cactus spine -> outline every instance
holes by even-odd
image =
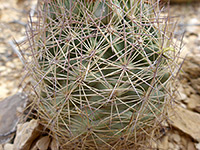
[[[166,107],[169,103],[171,94],[170,89],[172,78],[176,71],[177,52],[173,49],[176,49],[172,42],[172,35],[173,31],[168,30],[168,18],[160,17],[160,13],[157,8],[157,4],[150,1],[139,0],[44,0],[39,3],[40,8],[38,14],[38,24],[31,27],[34,31],[29,34],[32,55],[31,60],[27,64],[34,82],[32,83],[35,89],[36,95],[33,101],[39,118],[44,125],[50,129],[52,135],[57,138],[63,149],[128,149],[140,147],[145,139],[149,139],[151,134],[165,117],[166,113]]]

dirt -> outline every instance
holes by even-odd
[[[178,87],[178,95],[174,103],[180,106],[181,108],[176,114],[181,113],[181,115],[191,115],[192,119],[195,115],[200,116],[200,3],[188,3],[180,5],[181,4],[172,5],[170,11],[173,16],[177,16],[179,22],[175,34],[176,39],[181,39],[184,33],[183,43],[183,47],[180,60],[185,59],[179,78]],[[24,87],[19,86],[23,79],[24,74],[23,61],[19,60],[19,55],[16,54],[16,49],[20,50],[17,45],[21,43],[25,37],[25,32],[27,24],[27,19],[30,14],[30,10],[34,8],[36,0],[0,0],[0,101],[9,96],[19,91]],[[156,144],[155,142],[155,148],[159,149],[174,150],[200,150],[200,139],[196,139],[193,135],[199,125],[197,124],[200,120],[194,121],[187,126],[187,123],[191,122],[190,118],[186,120],[185,125],[181,124],[181,119],[176,125],[173,121],[173,118],[169,118],[172,122],[169,121],[166,125],[168,130],[164,130],[164,136],[162,136]],[[18,41],[18,43],[14,43],[14,39]],[[186,111],[182,112],[182,108]]]

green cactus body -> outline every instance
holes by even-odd
[[[165,32],[165,23],[156,12],[156,4],[151,4],[143,1],[131,0],[98,0],[94,1],[78,0],[51,0],[40,3],[41,8],[40,11],[42,17],[37,18],[42,22],[38,26],[37,34],[33,37],[33,45],[34,56],[29,66],[33,78],[36,84],[34,86],[38,95],[35,99],[35,103],[39,117],[42,123],[48,127],[61,145],[64,150],[67,147],[73,149],[96,149],[100,148],[109,149],[127,149],[141,145],[138,141],[144,139],[144,135],[149,138],[151,133],[159,124],[165,115],[165,108],[168,103],[170,94],[168,85],[170,84],[172,74],[174,73],[175,51],[163,50],[165,48],[173,47],[167,29]]]

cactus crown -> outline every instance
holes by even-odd
[[[142,140],[150,138],[152,132],[165,117],[166,113],[166,107],[171,97],[170,87],[172,78],[176,72],[177,53],[176,48],[172,42],[173,30],[169,31],[169,17],[160,17],[159,5],[150,1],[139,0],[44,0],[39,2],[38,21],[37,26],[31,26],[29,34],[30,44],[31,59],[27,64],[33,80],[33,84],[36,94],[33,100],[34,106],[42,123],[50,129],[52,135],[58,139],[62,147],[81,149],[109,148],[117,149],[141,146]]]

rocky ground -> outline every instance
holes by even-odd
[[[172,112],[171,116],[162,136],[159,141],[160,142],[154,144],[156,149],[163,150],[200,150],[200,3],[192,4],[188,3],[180,5],[181,4],[172,5],[170,10],[172,14],[178,16],[179,20],[178,27],[176,31],[176,39],[180,38],[184,33],[183,43],[184,47],[181,56],[183,58],[187,55],[180,74],[178,86],[178,90],[179,92],[175,103],[177,104],[176,111]],[[16,51],[20,50],[17,45],[23,42],[25,38],[25,31],[27,24],[27,17],[33,14],[35,8],[36,0],[0,0],[0,105],[3,107],[0,111],[0,144],[14,136],[16,124],[19,119],[10,119],[11,121],[7,125],[2,117],[4,110],[9,108],[2,100],[16,93],[21,89],[20,84],[23,80],[24,72],[23,63],[19,58]],[[22,128],[35,127],[26,137],[30,142],[35,133],[35,128],[40,128],[34,119],[32,122],[21,125],[17,128],[21,128],[17,131],[19,134],[15,141],[15,145],[23,141],[19,136],[25,134]],[[56,148],[54,141],[45,136],[41,136],[35,144],[38,149],[45,149],[41,143],[48,143],[52,149]],[[19,113],[23,106],[20,102],[16,109],[12,109],[16,103],[10,101],[9,104],[10,112],[13,112],[15,118],[19,115],[14,112],[17,110]],[[9,150],[13,150],[13,144],[0,145],[0,149]],[[5,132],[5,128],[1,128],[6,124],[8,131]],[[16,42],[13,42],[15,38]],[[9,98],[5,100],[9,101]]]

